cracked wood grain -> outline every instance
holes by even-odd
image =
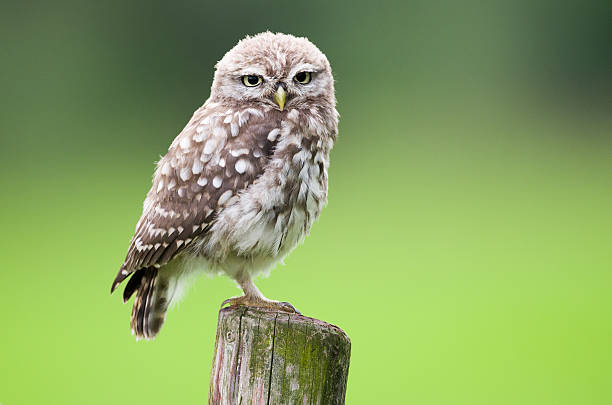
[[[232,307],[220,309],[209,391],[209,404],[216,405],[244,404],[255,405],[290,404],[344,404],[350,356],[350,339],[340,328],[316,319],[258,308],[246,307]]]

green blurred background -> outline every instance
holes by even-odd
[[[215,62],[243,36],[268,29],[307,36],[327,54],[335,72],[341,133],[331,159],[329,204],[306,242],[258,286],[268,297],[290,301],[306,314],[339,325],[350,335],[353,345],[347,396],[347,404],[612,404],[612,46],[612,2],[550,2],[331,2],[228,2],[112,1],[2,1],[0,12],[0,204],[2,269],[0,273],[0,404],[205,404],[219,303],[240,291],[227,278],[201,279],[169,317],[158,340],[137,343],[128,330],[130,307],[109,294],[110,284],[126,252],[156,160],[209,93]]]

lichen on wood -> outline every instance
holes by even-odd
[[[259,308],[245,307],[231,307],[220,310],[213,363],[210,379],[209,404],[217,405],[234,404],[344,404],[350,354],[350,339],[340,328],[312,318]]]

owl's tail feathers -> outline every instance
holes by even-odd
[[[178,302],[185,292],[195,276],[201,273],[190,267],[181,267],[167,268],[163,266],[159,268],[153,267],[142,268],[132,273],[124,274],[121,269],[114,282],[111,292],[115,289],[120,282],[130,277],[123,292],[123,299],[126,303],[136,292],[136,296],[133,306],[131,318],[131,325],[132,333],[138,338],[152,339],[158,334],[165,320],[167,312],[170,306]]]
[[[139,269],[132,275],[125,288],[123,296],[125,302],[136,292],[136,297],[133,306],[131,318],[131,325],[132,333],[139,339],[143,338],[148,339],[154,338],[158,333],[164,323],[169,304],[168,293],[168,281],[159,275],[158,269],[154,267]]]

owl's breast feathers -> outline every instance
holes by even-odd
[[[208,102],[197,110],[185,128],[175,139],[168,152],[158,163],[152,186],[144,202],[143,213],[137,224],[126,258],[113,283],[111,291],[136,270],[149,267],[160,267],[184,250],[209,256],[218,262],[231,251],[240,254],[279,254],[287,235],[293,229],[300,228],[298,239],[307,231],[326,201],[328,156],[335,137],[335,126],[329,131],[322,123],[295,110],[285,114],[273,109],[252,108],[232,109],[213,102]],[[274,232],[271,237],[265,237],[266,232]]]

